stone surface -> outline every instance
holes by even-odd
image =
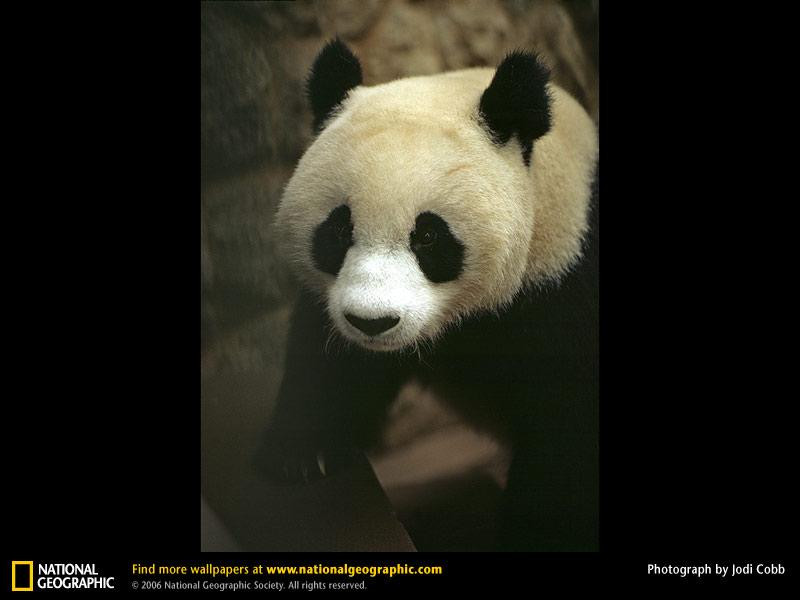
[[[327,35],[331,36],[338,35],[348,41],[354,40],[364,36],[379,18],[389,0],[340,0],[335,2],[319,1],[315,2],[318,12],[320,29]]]
[[[266,102],[272,82],[272,72],[262,41],[262,34],[256,24],[241,19],[235,5],[228,9],[218,3],[202,3],[201,8],[201,145],[203,175],[210,176],[249,166],[270,156],[274,151],[274,142],[269,133],[269,115]]]
[[[353,45],[364,66],[365,84],[380,83],[407,76],[432,74],[443,71],[445,67],[440,51],[435,24],[431,18],[430,7],[424,4],[391,2],[375,26],[375,30],[361,43]]]
[[[273,231],[273,221],[283,184],[291,174],[286,167],[271,165],[245,176],[205,185],[202,192],[201,205],[202,244],[201,256],[204,308],[208,320],[204,324],[204,340],[209,341],[224,333],[250,323],[260,315],[284,306],[294,287],[286,266],[277,253]]]

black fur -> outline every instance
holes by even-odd
[[[350,89],[362,84],[362,76],[361,65],[357,58],[343,42],[337,38],[328,43],[320,52],[316,58],[310,72],[307,84],[307,93],[313,112],[313,129],[316,134],[322,130],[324,123],[346,97]]]
[[[484,92],[479,103],[479,113],[496,143],[503,145],[507,142],[515,134],[522,148],[523,161],[529,167],[533,141],[547,133],[551,125],[550,100],[546,86],[549,78],[549,71],[539,60],[536,55],[527,52],[515,51],[508,55],[499,66],[489,87]]]
[[[497,548],[505,550],[595,551],[598,543],[598,301],[596,240],[588,239],[583,261],[559,286],[525,292],[501,315],[485,314],[474,316],[436,342],[433,349],[422,353],[387,354],[368,352],[355,345],[324,352],[331,326],[323,305],[309,294],[300,295],[291,324],[285,373],[275,413],[260,456],[261,466],[274,479],[285,481],[309,480],[322,477],[316,458],[320,450],[325,456],[328,475],[347,462],[355,447],[366,447],[376,442],[387,408],[404,381],[414,375],[447,399],[473,424],[510,440],[514,455],[500,518]]]
[[[414,230],[410,235],[410,245],[425,276],[434,283],[441,283],[456,279],[460,274],[463,268],[464,246],[451,232],[446,222],[436,214],[429,212],[425,212],[417,216]],[[433,236],[431,241],[426,240],[424,236]]]
[[[312,243],[312,255],[315,266],[321,271],[335,276],[342,266],[347,251],[353,244],[353,227],[350,209],[347,205],[341,205],[330,213],[326,220],[317,227],[314,233]]]

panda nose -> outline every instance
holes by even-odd
[[[398,317],[393,317],[389,316],[375,319],[365,319],[345,312],[345,318],[355,327],[370,336],[374,336],[389,330],[398,324],[401,319]]]

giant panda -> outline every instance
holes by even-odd
[[[302,287],[290,323],[285,372],[260,456],[262,469],[274,480],[302,484],[329,475],[347,463],[356,448],[366,448],[377,441],[387,408],[403,383],[413,377],[461,413],[476,428],[510,442],[513,455],[499,519],[498,550],[593,551],[598,546],[598,311],[594,196],[598,143],[594,122],[571,96],[549,81],[549,73],[535,54],[514,50],[495,68],[476,68],[364,86],[359,59],[337,38],[320,50],[308,77],[308,94],[313,113],[314,138],[286,186],[275,218],[276,236]]]

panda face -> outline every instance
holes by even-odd
[[[548,81],[548,71],[532,53],[511,52],[496,69],[480,68],[406,79],[364,88],[359,60],[339,39],[325,45],[315,61],[307,83],[316,138],[302,158],[284,191],[275,222],[280,245],[304,285],[321,295],[336,336],[374,351],[396,351],[424,347],[466,317],[479,312],[498,311],[511,302],[522,287],[558,280],[579,259],[587,222],[590,185],[597,152],[597,135],[592,121],[574,99]]]
[[[510,301],[523,284],[533,226],[530,175],[516,143],[498,149],[475,116],[480,93],[492,77],[489,72],[487,82],[476,85],[447,76],[409,79],[352,91],[339,113],[323,130],[301,160],[284,193],[276,223],[281,242],[302,281],[323,296],[330,319],[340,337],[373,351],[395,351],[427,345],[465,316],[478,311],[496,309]],[[452,89],[459,84],[469,88],[457,103],[452,100]]]
[[[452,234],[446,221],[432,212],[425,212],[418,215],[405,244],[363,243],[354,248],[352,223],[349,219],[349,209],[344,204],[333,211],[316,232],[313,252],[319,268],[329,258],[328,272],[336,277],[328,292],[329,314],[339,332],[346,338],[372,350],[384,351],[416,346],[435,335],[438,328],[447,318],[447,308],[452,292],[439,284],[457,281],[464,267],[464,245]],[[341,234],[332,244],[329,238],[320,243],[332,224]]]

